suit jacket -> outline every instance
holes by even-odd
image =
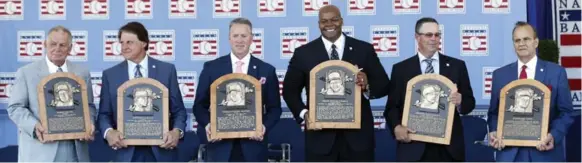
[[[304,122],[299,113],[304,109],[310,109],[303,101],[301,97],[301,92],[305,87],[307,91],[307,98],[309,99],[309,83],[311,69],[321,63],[330,59],[321,37],[300,47],[296,48],[289,64],[284,81],[283,94],[284,99],[298,124]],[[307,152],[325,154],[331,151],[337,133],[344,133],[349,145],[353,150],[358,151],[372,150],[375,146],[373,118],[369,100],[362,91],[361,106],[361,129],[356,130],[352,129],[326,129],[319,131],[305,130],[305,143]],[[383,68],[372,45],[366,42],[345,35],[345,43],[342,60],[358,66],[367,74],[369,89],[369,98],[372,99],[380,98],[386,95],[389,79]]]
[[[266,162],[268,157],[267,148],[267,135],[274,127],[279,120],[282,111],[281,106],[279,90],[279,83],[276,75],[275,68],[271,65],[252,56],[251,57],[247,74],[254,77],[258,80],[264,80],[265,82],[261,83],[262,93],[263,123],[266,129],[264,140],[260,142],[248,139],[239,139],[241,144],[242,151],[246,161],[257,162]],[[223,75],[232,74],[232,64],[230,54],[218,58],[204,63],[204,66],[199,78],[199,84],[197,88],[195,101],[193,107],[195,116],[198,123],[198,135],[202,143],[206,143],[207,155],[208,161],[215,162],[225,162],[229,161],[232,149],[233,139],[225,139],[212,143],[208,143],[205,128],[210,122],[210,84]]]
[[[168,88],[169,98],[169,122],[170,130],[177,128],[185,132],[186,118],[187,117],[177,79],[177,74],[175,66],[173,64],[160,61],[148,56],[148,78],[154,79],[158,81]],[[102,84],[99,111],[98,122],[101,133],[103,133],[109,128],[117,129],[117,89],[124,83],[129,80],[128,67],[127,61],[125,61],[105,70],[102,74]],[[177,160],[177,150],[168,150],[161,148],[158,146],[151,146],[154,155],[157,161],[163,161],[165,162]],[[115,161],[126,162],[130,162],[134,154],[135,146],[128,146],[128,148],[118,149],[116,152]]]
[[[19,129],[18,138],[19,143],[18,158],[18,162],[51,162],[55,161],[56,153],[60,141],[42,144],[36,137],[34,132],[35,124],[40,122],[39,115],[39,108],[37,86],[42,79],[49,75],[46,58],[26,65],[18,69],[16,73],[16,80],[13,87],[12,95],[10,96],[7,110],[10,118],[16,125]],[[93,103],[92,92],[92,87],[89,70],[85,67],[71,62],[67,62],[68,72],[73,73],[77,76],[83,78],[87,87],[88,100],[91,122],[93,125],[96,118],[95,107]],[[75,148],[79,162],[86,162],[90,161],[88,148],[88,142],[75,140]]]
[[[475,100],[471,86],[470,81],[465,62],[461,60],[441,54],[439,54],[439,74],[445,76],[457,85],[458,92],[462,95],[462,101],[460,107],[455,109],[454,119],[450,145],[447,148],[452,157],[457,160],[464,160],[464,143],[463,126],[459,114],[467,115],[475,108]],[[406,94],[407,83],[412,78],[422,74],[420,62],[418,55],[415,55],[394,65],[392,69],[389,96],[384,113],[384,116],[392,131],[394,137],[394,128],[402,123],[402,117]],[[421,159],[426,143],[415,141],[408,143],[397,143],[397,161],[417,161]]]
[[[550,62],[544,61],[538,58],[535,70],[535,80],[539,81],[549,87],[551,91],[549,123],[549,132],[554,138],[554,150],[541,152],[532,147],[526,147],[521,149],[529,149],[532,161],[541,161],[546,162],[553,161],[565,161],[564,154],[564,149],[562,141],[567,133],[568,129],[573,122],[573,108],[570,94],[570,90],[565,69],[558,65]],[[493,78],[492,91],[488,116],[488,125],[490,132],[497,131],[499,104],[500,92],[502,88],[511,82],[518,79],[518,72],[517,61],[493,71]],[[518,151],[519,147],[507,147],[502,150],[496,152],[497,157],[497,161],[511,162],[519,160],[514,160]]]

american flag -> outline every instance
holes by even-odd
[[[493,71],[499,67],[483,67],[483,91],[482,98],[485,99],[490,99],[491,95],[492,87],[493,75]]]
[[[582,53],[580,49],[582,48],[582,35],[580,30],[581,24],[581,9],[579,5],[575,5],[576,1],[564,1],[556,2],[552,1],[554,10],[553,14],[555,23],[554,24],[555,39],[557,40],[560,52],[560,63],[566,70],[571,91],[573,105],[577,109],[581,109],[582,93]]]

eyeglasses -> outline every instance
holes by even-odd
[[[437,37],[441,37],[442,33],[438,32],[436,33],[432,33],[428,32],[430,33],[418,33],[416,34],[423,35],[426,37],[431,38],[434,36]]]

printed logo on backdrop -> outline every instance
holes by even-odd
[[[444,37],[445,35],[444,26],[443,24],[439,24],[439,31],[441,32],[441,36],[438,49],[440,53],[446,54],[444,50]],[[417,53],[419,48],[418,46],[418,42],[415,40],[413,40],[415,45],[415,50]]]
[[[482,7],[482,12],[486,14],[509,14],[510,12],[510,0],[483,0]]]
[[[331,4],[330,1],[331,0],[303,0],[303,16],[317,16],[318,14],[319,9],[323,7],[324,6]]]
[[[153,17],[153,5],[152,0],[125,0],[125,19],[152,19]]]
[[[150,56],[157,59],[165,61],[174,61],[175,59],[175,49],[174,51],[175,43],[174,45],[175,39],[175,34],[174,30],[151,30],[147,33],[149,33],[149,40],[150,40],[148,48],[149,48],[148,52],[149,56]]]
[[[461,33],[461,56],[488,56],[488,25],[463,25],[463,23],[460,27]]]
[[[482,68],[483,73],[482,76],[483,80],[482,95],[482,99],[490,99],[492,90],[493,72],[499,67],[484,67]]]
[[[88,60],[88,32],[86,31],[71,31],[72,37],[72,46],[70,54],[67,58],[68,60],[73,61],[78,61],[78,62],[82,61],[84,62]]]
[[[43,31],[18,31],[17,37],[18,41],[18,61],[22,62],[26,62],[39,60],[42,59],[43,54],[44,50],[43,43],[45,39],[45,32]]]
[[[253,40],[250,46],[250,50],[252,55],[260,59],[264,59],[264,36],[264,29],[262,28],[256,28],[252,30],[253,36]]]
[[[195,71],[178,71],[177,74],[177,79],[179,84],[179,88],[182,95],[184,102],[190,102],[188,103],[194,102],[195,96],[195,91],[197,86],[196,82],[198,81],[197,76],[197,72]]]
[[[352,37],[356,37],[355,36],[354,26],[342,26],[342,32],[348,36]]]
[[[214,0],[213,6],[214,6],[213,14],[213,18],[233,18],[240,17],[241,15],[241,7],[242,3],[238,0]]]
[[[102,73],[100,72],[91,72],[90,71],[93,94],[94,103],[96,103],[96,104],[100,102],[100,96],[102,85]]]
[[[292,27],[288,28],[282,28],[280,29],[281,43],[281,54],[280,58],[283,59],[290,59],[293,55],[294,50],[295,52],[295,48],[299,47],[307,43],[308,41],[308,27]]]
[[[217,29],[208,29],[204,30],[191,30],[191,60],[211,60],[217,58],[219,50],[218,45],[219,47],[219,30]]]
[[[121,54],[121,44],[119,43],[117,35],[118,35],[118,31],[110,30],[107,30],[103,31],[103,53],[104,51],[103,60],[106,61],[122,61],[125,59],[124,58]]]
[[[24,8],[23,1],[21,0],[14,0],[12,1],[0,1],[0,20],[22,20],[24,19],[23,14]]]
[[[376,1],[374,0],[348,0],[348,15],[375,15],[376,7]]]
[[[582,10],[580,4],[580,0],[562,0],[558,1],[552,1],[552,5],[554,26],[554,40],[557,40],[557,43],[560,50],[560,65],[566,69],[568,79],[571,92],[572,103],[575,109],[580,110],[582,102],[582,64],[580,63],[582,59],[582,51],[580,50],[582,47],[581,16]]]
[[[392,8],[393,14],[420,14],[421,12],[421,5],[420,0],[393,0],[392,3]]]
[[[437,13],[440,14],[465,14],[466,12],[466,4],[465,0],[439,0],[439,2],[437,8]]]
[[[39,20],[65,20],[66,18],[66,9],[65,0],[39,0]]]
[[[11,93],[10,92],[15,80],[15,73],[11,72],[0,72],[0,103],[7,103]]]
[[[188,118],[186,130],[188,132],[192,131],[196,133],[197,133],[197,130],[198,124],[195,117],[193,113],[187,113],[187,118]]]
[[[284,81],[286,73],[287,70],[282,70],[278,69],[277,68],[276,73],[279,83],[279,91],[281,98],[281,100],[284,104],[283,95],[283,89]],[[306,90],[307,89],[303,88],[301,97],[303,102],[306,102],[307,98]]]
[[[373,111],[373,116],[374,128],[378,130],[381,130],[386,128],[386,121],[383,115],[383,111]]]
[[[258,0],[257,3],[258,17],[285,17],[286,15],[286,0]],[[294,1],[296,0],[291,0]]]
[[[197,16],[197,4],[196,0],[170,0],[169,4],[168,5],[169,19],[173,19],[188,18],[195,19]]]
[[[371,28],[371,41],[377,54],[378,54],[378,57],[397,57],[399,56],[398,52],[399,52],[398,44],[399,40],[399,26],[397,25],[372,25]]]
[[[109,0],[83,0],[83,5],[82,12],[83,10],[82,19],[85,20],[104,20],[109,19],[109,15],[110,9]]]

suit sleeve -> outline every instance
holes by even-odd
[[[211,82],[210,79],[208,66],[208,62],[206,62],[203,67],[202,71],[200,75],[196,92],[195,97],[196,97],[194,103],[193,108],[193,112],[197,122],[199,127],[200,125],[203,129],[206,125],[210,123],[210,114],[209,110],[210,104],[210,94],[209,90]]]
[[[175,66],[171,65],[169,89],[170,99],[170,121],[173,122],[172,127],[176,129],[179,129],[183,131],[187,131],[185,129],[187,116],[186,112],[182,98],[181,92],[179,88],[179,84],[177,80],[177,74]]]
[[[459,83],[457,83],[458,91],[462,96],[461,108],[459,110],[460,114],[465,115],[469,114],[475,107],[475,100],[471,86],[467,68],[464,61],[461,61],[461,66],[460,68],[461,70]]]
[[[13,94],[9,98],[7,110],[10,119],[15,123],[19,130],[33,138],[34,136],[34,127],[40,121],[34,115],[29,106],[29,98],[26,78],[24,73],[22,69],[20,69],[16,72],[15,81],[11,93]],[[35,87],[30,89],[36,89]]]
[[[574,112],[570,94],[570,90],[566,72],[564,68],[560,68],[560,71],[558,77],[557,93],[556,100],[557,100],[555,104],[558,112],[558,116],[550,121],[550,126],[549,131],[554,138],[556,144],[560,144],[567,133],[569,128],[573,122],[573,112]]]
[[[399,71],[401,71],[395,64],[392,68],[391,77],[392,79],[389,84],[388,93],[388,98],[386,106],[384,113],[384,117],[386,118],[386,122],[389,124],[392,135],[394,136],[394,128],[401,124],[403,100],[404,93],[406,88],[406,82],[402,81],[404,80]]]
[[[266,117],[263,118],[263,124],[265,125],[267,133],[271,130],[273,129],[276,124],[280,119],[280,116],[282,112],[281,105],[279,89],[279,82],[276,76],[276,74],[275,69],[272,69],[267,78],[266,85],[266,91],[267,98],[266,96],[266,101],[264,101],[265,105],[264,106],[267,113],[266,112]]]
[[[498,80],[499,76],[496,71],[493,73],[492,92],[490,98],[490,102],[487,116],[487,120],[489,131],[490,132],[498,131],[497,130],[498,116],[499,108],[500,90],[501,85],[497,82]]]
[[[389,86],[389,78],[386,73],[385,70],[371,44],[368,48],[367,63],[364,67],[364,71],[368,78],[369,89],[370,95],[370,99],[374,99],[381,98],[387,95]]]
[[[302,124],[303,120],[300,116],[301,111],[304,109],[308,109],[302,99],[301,95],[302,91],[306,85],[305,81],[306,75],[303,70],[301,65],[300,56],[302,48],[297,48],[293,55],[291,59],[284,79],[283,94],[284,99],[291,112],[292,112],[295,119],[298,124]]]
[[[115,99],[111,99],[114,97],[111,97],[109,92],[110,88],[110,86],[107,73],[103,71],[102,78],[102,88],[101,88],[98,118],[98,122],[99,128],[102,134],[109,128],[117,129],[116,128],[116,123],[114,120],[113,113],[114,109],[112,100],[117,100]]]

